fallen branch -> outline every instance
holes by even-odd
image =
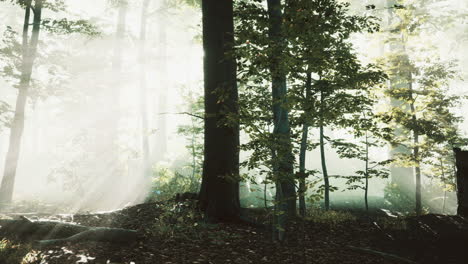
[[[357,247],[351,246],[345,246],[348,248],[352,250],[365,253],[382,257],[388,259],[398,261],[405,263],[413,264],[417,264],[418,263],[411,260],[392,254],[374,250],[366,248]]]

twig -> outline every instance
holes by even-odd
[[[172,115],[170,114],[175,115],[187,115],[201,119],[203,119],[204,121],[205,118],[201,116],[187,112],[179,112],[173,113],[165,112],[163,113],[158,113],[158,115]]]

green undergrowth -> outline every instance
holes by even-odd
[[[320,224],[332,226],[336,226],[338,225],[347,223],[352,222],[357,220],[356,216],[349,212],[334,211],[332,210],[327,211],[319,209],[312,209],[307,212],[306,220],[311,221],[315,223]]]
[[[6,239],[2,239],[0,242],[0,263],[10,264],[21,263],[26,263],[25,260],[26,262],[25,256],[31,251],[31,247],[29,245],[25,244],[17,244],[11,241]]]

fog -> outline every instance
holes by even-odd
[[[169,7],[162,7],[164,0],[150,1],[146,39],[143,50],[140,35],[142,1],[130,1],[127,11],[123,37],[116,37],[119,8],[105,0],[66,0],[67,12],[44,11],[44,17],[90,20],[100,31],[100,36],[85,36],[78,34],[57,35],[44,31],[40,32],[39,55],[33,71],[33,84],[27,106],[25,124],[14,192],[14,200],[51,204],[65,212],[112,210],[144,201],[150,192],[158,191],[151,188],[159,178],[160,168],[175,170],[184,175],[190,175],[191,152],[185,146],[191,142],[177,131],[180,126],[192,124],[194,117],[187,114],[192,112],[188,98],[196,99],[203,93],[203,52],[201,40],[201,9],[176,1],[169,1]],[[432,42],[434,51],[445,60],[458,60],[458,75],[467,79],[468,62],[466,24],[456,24],[434,35],[421,35],[421,43]],[[382,56],[382,43],[375,34],[355,34],[352,39],[362,62],[372,62]],[[3,34],[7,25],[17,32],[21,32],[24,10],[8,2],[0,2],[0,29]],[[332,148],[326,148],[330,175],[348,175],[363,166],[360,161],[341,159]],[[17,92],[17,81],[0,74],[0,99],[14,108]],[[0,120],[0,171],[3,172],[10,130]],[[361,190],[342,192],[344,181],[332,178],[330,183],[340,188],[331,194],[331,200],[363,195]],[[383,197],[383,190],[389,180],[371,180],[369,196]],[[450,92],[460,95],[468,95],[468,82],[461,79],[452,82]],[[307,155],[307,168],[320,170],[319,152],[315,149]],[[372,149],[371,156],[377,160],[388,159],[389,151],[387,147]],[[150,171],[145,169],[143,136],[148,134]],[[332,138],[352,138],[343,131],[327,129],[326,133]],[[445,2],[462,10],[468,10],[468,3],[463,0],[454,0]],[[354,1],[350,12],[361,13],[370,12],[358,1]],[[453,110],[463,116],[468,117],[468,103]],[[459,126],[461,134],[468,136],[468,119]],[[142,126],[142,111],[147,112],[147,127]],[[384,18],[385,13],[376,11],[375,15]],[[433,12],[442,12],[446,8],[434,8]],[[317,137],[317,131],[311,131],[312,140]],[[263,195],[259,192],[248,194],[254,197]],[[249,153],[241,153],[241,158],[246,158]],[[11,112],[6,114],[7,118],[13,117]],[[0,60],[0,67],[7,62]],[[368,4],[379,1],[364,1]]]

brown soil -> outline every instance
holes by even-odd
[[[391,257],[370,253],[349,248],[351,246],[391,254],[418,263],[467,263],[464,256],[468,239],[468,220],[452,216],[429,215],[418,218],[399,219],[386,216],[368,218],[356,213],[353,219],[340,219],[339,214],[329,221],[298,220],[288,232],[287,240],[282,243],[272,242],[271,237],[271,228],[239,223],[221,224],[206,224],[193,207],[193,202],[176,203],[170,201],[163,203],[147,203],[134,206],[112,213],[75,215],[65,220],[89,226],[98,226],[117,227],[138,230],[143,237],[138,242],[124,245],[98,242],[84,242],[39,249],[32,247],[22,262],[35,264],[102,263],[150,264],[155,263],[220,263],[344,263],[374,264],[385,263],[405,263]],[[246,210],[251,218],[261,222],[268,220],[268,216],[264,210]],[[15,243],[22,243],[13,238],[7,237]],[[5,237],[0,232],[0,238]]]

